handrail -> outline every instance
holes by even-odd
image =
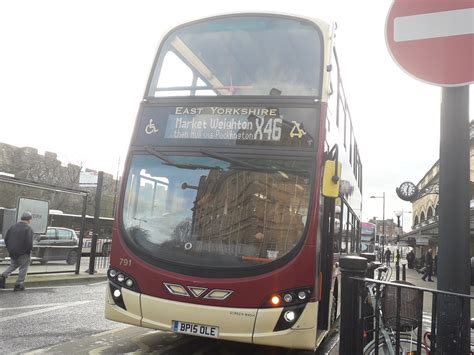
[[[412,289],[441,294],[460,297],[465,298],[474,299],[474,295],[463,294],[455,293],[447,291],[438,290],[427,288],[396,283],[397,282],[390,282],[377,280],[368,278],[352,277],[351,278],[351,279],[359,281],[368,282],[386,285],[399,287]]]

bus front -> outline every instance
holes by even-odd
[[[105,316],[112,320],[149,328],[250,343],[297,348],[312,349],[316,347],[318,303],[320,299],[320,241],[321,197],[320,186],[324,144],[324,88],[327,84],[328,52],[329,45],[328,26],[322,23],[287,16],[263,14],[240,14],[210,18],[186,24],[169,32],[161,43],[138,115],[125,168],[118,210],[114,226]]]

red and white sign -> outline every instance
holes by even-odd
[[[474,0],[394,0],[387,16],[385,32],[387,46],[392,57],[406,72],[420,80],[428,83],[443,86],[461,86],[470,84],[474,82]]]

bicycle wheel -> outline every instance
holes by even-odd
[[[417,348],[417,344],[416,340],[410,338],[410,336],[406,334],[400,334],[400,347],[399,354],[407,355],[411,354],[415,354]],[[382,334],[379,338],[379,355],[387,355],[395,353],[395,336],[390,336],[391,341],[392,340],[391,344],[387,344],[385,339]],[[366,355],[370,355],[375,354],[375,339],[369,343],[365,346],[363,354]],[[422,342],[421,347],[422,350],[426,350],[426,348]]]

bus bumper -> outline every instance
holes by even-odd
[[[265,309],[232,308],[208,306],[172,301],[140,294],[129,290],[123,289],[122,295],[126,310],[116,304],[107,286],[107,292],[105,310],[105,317],[110,320],[165,331],[173,331],[172,327],[173,321],[180,321],[197,324],[211,325],[219,328],[219,339],[263,345],[312,350],[316,345],[316,337],[317,303],[313,302],[308,303],[298,320],[292,328],[280,331],[273,331],[283,308]]]

